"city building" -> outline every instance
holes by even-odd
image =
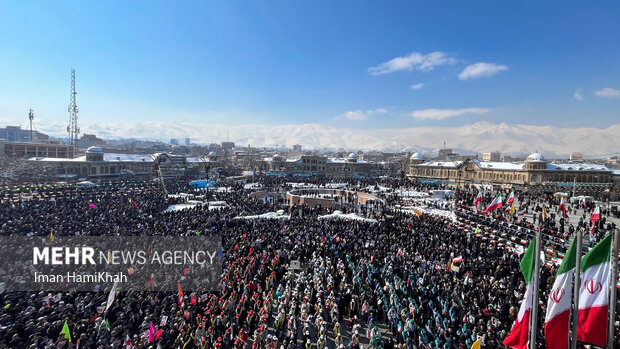
[[[302,150],[302,145],[296,144],[294,146],[293,144],[292,150],[295,151],[301,152]]]
[[[0,141],[2,143],[3,153],[10,157],[37,157],[60,158],[72,158],[74,155],[74,151],[73,146],[62,144],[58,141],[47,141],[43,143],[17,142],[8,142]]]
[[[231,157],[233,154],[233,150],[235,147],[235,143],[233,142],[221,142],[221,148],[223,151],[225,156],[227,157]]]
[[[8,142],[27,143],[25,142],[36,143],[42,143],[49,140],[49,136],[35,130],[31,131],[29,130],[23,129],[19,126],[7,126],[0,129],[0,138]]]
[[[500,152],[486,152],[482,154],[482,161],[487,161],[499,162],[500,160]]]
[[[185,144],[186,146],[190,146],[191,143],[190,138],[185,138]]]
[[[572,154],[571,152],[569,159],[572,161],[579,161],[583,160],[583,154],[580,152],[573,152]]]
[[[354,153],[350,153],[347,157],[329,157],[321,155],[303,155],[298,158],[292,159],[286,159],[278,154],[262,159],[260,166],[261,170],[274,174],[299,175],[324,175],[336,177],[350,177],[370,175],[375,174],[378,168],[377,164],[359,159],[358,155]]]
[[[462,161],[440,161],[436,160],[428,161],[418,157],[410,159],[409,176],[419,179],[431,179],[459,185],[468,185],[482,183],[492,184],[500,186],[514,186],[518,187],[547,189],[551,191],[571,191],[575,189],[576,194],[583,195],[592,195],[600,197],[613,188],[612,171],[604,165],[588,163],[556,163],[548,161],[542,154],[534,153],[527,157],[524,162],[491,162],[469,159]]]
[[[169,145],[179,145],[179,143],[178,139],[174,138],[172,138],[169,143],[171,144]]]
[[[188,174],[199,175],[204,175],[217,165],[217,160],[210,157],[188,157],[184,155],[180,155],[165,153],[156,153],[148,155],[138,154],[128,154],[106,153],[99,147],[90,147],[86,151],[84,156],[72,158],[34,157],[28,160],[39,164],[56,165],[57,178],[72,179],[86,178],[90,180],[115,179],[130,177],[147,178],[153,178],[161,176],[165,178],[177,178]]]
[[[382,152],[376,151],[371,151],[366,153],[361,156],[361,159],[372,162],[381,162],[386,160],[386,154]]]
[[[235,147],[235,143],[233,142],[221,142],[221,148],[227,150],[231,150]]]
[[[81,138],[79,139],[78,139],[77,143],[80,149],[86,149],[93,146],[98,147],[104,147],[108,144],[107,143],[106,141],[97,137],[96,135],[92,134],[83,134]]]
[[[448,160],[454,157],[454,156],[458,156],[459,154],[453,152],[452,149],[448,148],[442,148],[444,149],[439,149],[437,159],[440,160]]]

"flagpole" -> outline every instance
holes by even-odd
[[[529,349],[536,349],[537,330],[538,318],[538,312],[539,306],[538,302],[539,294],[539,280],[540,258],[541,230],[537,230],[535,239],[536,239],[535,251],[534,272],[533,291],[532,314],[530,325],[530,334]]]
[[[582,252],[582,228],[578,228],[576,232],[576,256],[574,274],[574,288],[573,290],[574,306],[572,309],[572,330],[570,344],[571,349],[577,349],[577,339],[578,317],[579,300],[580,284],[580,275]]]
[[[620,229],[615,229],[611,246],[611,262],[612,260],[611,269],[610,295],[609,312],[610,316],[608,326],[609,324],[608,330],[607,349],[614,349],[615,316],[618,275],[618,243],[620,235]]]

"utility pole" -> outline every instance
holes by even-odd
[[[80,131],[78,125],[78,109],[76,101],[75,75],[75,69],[71,69],[71,90],[70,103],[68,107],[69,117],[69,126],[68,124],[67,129],[69,136],[69,145],[73,146],[73,158],[77,150],[77,140]]]

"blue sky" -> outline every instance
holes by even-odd
[[[620,4],[616,1],[587,2],[579,1],[466,1],[238,1],[0,1],[0,121],[26,120],[29,107],[34,109],[38,119],[51,123],[66,124],[71,66],[76,69],[81,124],[184,120],[200,123],[281,125],[312,123],[368,129],[427,126],[459,126],[481,121],[572,127],[594,126],[604,128],[620,122]]]

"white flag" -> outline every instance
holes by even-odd
[[[106,312],[110,307],[114,301],[116,289],[117,287],[118,281],[116,281],[113,285],[108,297],[107,302],[105,309]]]

